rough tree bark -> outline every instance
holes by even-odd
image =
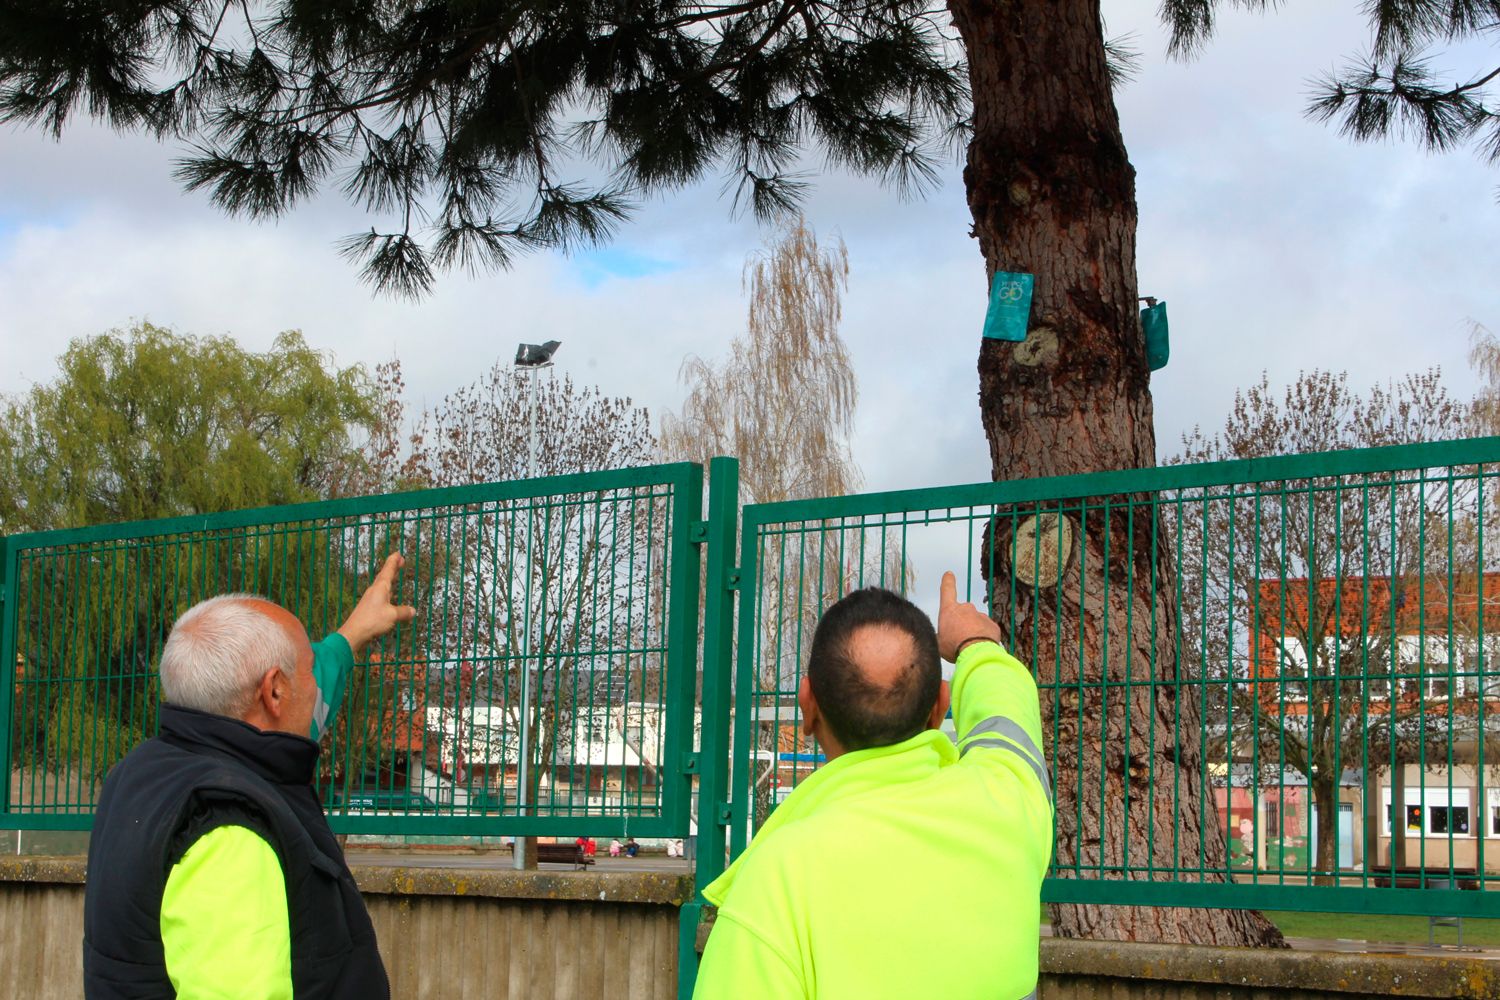
[[[1314,847],[1314,868],[1320,872],[1332,872],[1338,870],[1339,797],[1338,770],[1336,765],[1324,769],[1320,768],[1311,781],[1312,804],[1318,823],[1316,843]],[[1337,877],[1331,874],[1321,874],[1314,877],[1315,885],[1337,885]]]
[[[1136,206],[1133,180],[1108,79],[1098,0],[949,0],[949,7],[966,48],[973,96],[974,132],[963,177],[988,277],[998,270],[1030,272],[1036,280],[1028,338],[1020,345],[985,340],[979,356],[980,403],[996,480],[1155,465],[1155,447],[1148,373],[1138,315],[1135,261]],[[1125,698],[1095,690],[1044,701],[1044,731],[1057,734],[1055,787],[1060,807],[1055,859],[1060,870],[1078,863],[1109,868],[1168,867],[1223,869],[1225,840],[1202,784],[1202,749],[1197,738],[1162,742],[1160,733],[1199,734],[1198,702],[1162,685],[1131,688],[1132,759],[1125,760]],[[1171,579],[1170,553],[1153,539],[1149,513],[1112,519],[1090,518],[1083,524],[1074,556],[1100,568],[1110,552],[1110,580],[1124,581],[1126,563],[1135,565],[1133,593],[1116,581],[1106,593],[1099,573],[1065,575],[1062,592],[1018,593],[1013,607],[1008,588],[997,588],[996,618],[1017,623],[1012,643],[1036,664],[1041,682],[1075,680],[1080,657],[1052,652],[1081,642],[1088,679],[1172,679],[1176,613],[1169,593],[1152,593],[1151,579]],[[1053,926],[1060,936],[1231,945],[1281,945],[1280,932],[1256,912],[1063,904],[1051,906]],[[1174,768],[1181,784],[1158,780],[1147,793],[1144,733],[1155,715],[1155,771]],[[1157,626],[1103,642],[1102,617],[1124,622],[1126,611]],[[997,571],[1005,571],[1007,519],[1000,518],[992,542]]]

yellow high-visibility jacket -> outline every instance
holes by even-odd
[[[1033,994],[1038,982],[1040,888],[1052,851],[1053,809],[1042,744],[1037,686],[1024,666],[995,642],[969,644],[960,655],[952,684],[958,746],[940,732],[930,730],[897,745],[852,752],[834,759],[807,779],[773,812],[745,852],[703,894],[720,909],[702,961],[694,996],[697,1000],[783,998],[830,1000],[1020,1000]]]

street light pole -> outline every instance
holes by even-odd
[[[539,372],[541,367],[550,367],[550,364],[530,367],[530,382],[528,460],[527,472],[528,478],[536,478],[537,431],[538,425],[537,398]]]
[[[528,453],[527,478],[536,478],[538,434],[538,382],[540,369],[551,366],[551,358],[560,345],[559,341],[549,341],[541,345],[519,344],[515,361],[517,367],[528,369],[530,375]],[[524,657],[522,663],[519,721],[520,725],[517,798],[518,816],[525,817],[527,808],[531,750],[529,737],[531,672],[529,657]],[[517,835],[514,839],[513,867],[519,871],[530,867],[529,838]]]

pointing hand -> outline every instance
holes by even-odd
[[[956,576],[951,572],[945,572],[941,581],[937,636],[940,655],[950,662],[955,661],[960,649],[971,640],[980,639],[1000,643],[1001,633],[998,624],[971,603],[957,603]]]
[[[404,565],[404,557],[399,553],[392,553],[387,558],[378,573],[338,631],[349,643],[356,658],[369,643],[391,631],[398,624],[412,621],[417,613],[414,607],[392,604],[396,575]]]

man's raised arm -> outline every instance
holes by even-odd
[[[937,643],[942,657],[958,666],[952,682],[952,710],[961,756],[980,751],[997,752],[1003,756],[992,758],[1035,778],[1050,803],[1052,792],[1042,746],[1038,688],[1028,670],[1000,644],[1000,626],[972,604],[957,602],[955,576],[945,572],[941,585]]]
[[[348,677],[354,662],[371,642],[386,634],[400,624],[412,621],[416,614],[415,607],[393,604],[396,575],[404,565],[404,557],[399,553],[392,553],[388,557],[345,621],[336,632],[312,644],[314,656],[313,671],[318,690],[318,702],[315,708],[310,736],[315,740],[330,726],[341,705]]]

